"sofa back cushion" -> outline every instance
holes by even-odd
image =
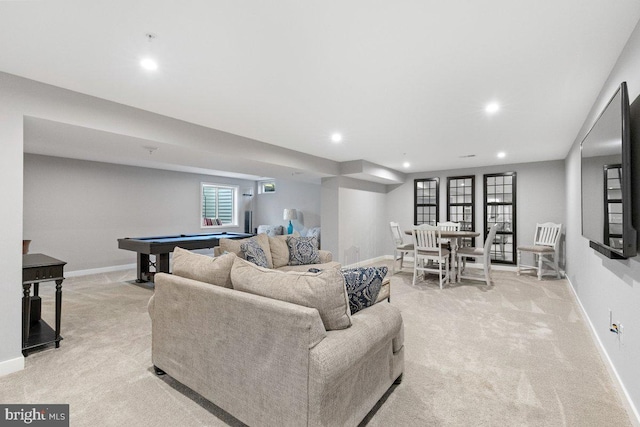
[[[270,247],[273,265],[273,268],[279,268],[288,265],[289,261],[289,248],[287,243],[287,239],[290,235],[279,235],[281,236],[269,237],[269,245]]]
[[[231,277],[233,288],[237,290],[317,309],[327,331],[348,328],[351,324],[351,320],[347,294],[343,276],[339,269],[328,269],[316,273],[306,272],[284,272],[263,268],[240,258],[236,258],[232,266]]]
[[[236,254],[236,256],[244,259],[245,258],[241,248],[242,244],[250,239],[252,239],[257,242],[264,252],[267,260],[267,268],[273,268],[273,263],[271,255],[271,251],[269,245],[269,237],[265,234],[259,234],[247,239],[219,239],[219,246],[222,253],[229,252]]]
[[[233,262],[236,256],[232,253],[213,258],[209,256],[198,254],[176,246],[173,253],[173,263],[172,270],[173,274],[179,276],[228,288],[232,288],[230,275]]]

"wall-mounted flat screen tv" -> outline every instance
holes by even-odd
[[[626,258],[635,256],[637,252],[636,245],[637,233],[632,224],[632,183],[631,156],[632,144],[630,126],[630,110],[627,86],[624,81],[608,103],[581,144],[582,215],[582,235],[590,241],[590,246],[610,258]]]

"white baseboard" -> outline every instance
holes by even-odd
[[[0,363],[0,377],[19,371],[24,369],[25,365],[23,356],[21,356],[16,358],[7,360]]]
[[[106,267],[92,269],[71,271],[64,273],[65,277],[73,277],[89,275],[94,274],[98,274],[123,270],[134,269],[136,268],[136,264],[125,264],[127,265],[122,265]]]
[[[394,258],[391,256],[385,255],[387,256],[380,256],[378,257],[365,260],[352,264],[347,265],[343,265],[342,268],[354,268],[359,267],[363,265],[367,265],[381,261]]]
[[[596,347],[597,347],[610,374],[615,379],[614,383],[623,403],[628,411],[626,412],[636,418],[631,420],[635,426],[640,426],[640,415],[614,365],[596,331],[594,325],[588,315],[568,276],[564,275],[579,305],[582,315],[587,322],[592,336],[597,344]]]

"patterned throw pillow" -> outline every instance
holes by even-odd
[[[268,261],[265,253],[257,241],[252,238],[242,243],[240,247],[245,259],[261,267],[268,268]]]
[[[259,225],[257,230],[257,234],[261,234],[262,233],[266,234],[270,237],[273,237],[277,235],[282,235],[284,232],[284,227],[280,225]]]
[[[388,271],[388,267],[362,267],[358,268],[340,269],[344,277],[352,315],[359,311],[372,305],[376,302],[384,278]]]
[[[287,244],[289,248],[289,261],[288,265],[301,265],[316,264],[320,263],[320,258],[318,250],[318,240],[314,237],[287,237]]]

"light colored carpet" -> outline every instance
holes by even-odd
[[[531,276],[516,277],[515,273],[494,271],[495,285],[488,288],[483,282],[467,281],[440,290],[434,275],[412,287],[410,271],[406,270],[392,277],[392,303],[402,311],[405,327],[405,371],[402,384],[393,387],[362,422],[369,426],[628,426],[632,425],[597,350],[566,280],[549,279],[540,282]],[[153,289],[133,283],[135,272],[129,271],[66,279],[63,285],[62,343],[59,349],[50,348],[28,355],[25,370],[0,378],[0,403],[70,403],[71,426],[240,426],[240,422],[169,377],[157,377],[153,372],[150,355],[151,327],[146,308]],[[52,286],[42,284],[43,318],[52,323]]]

